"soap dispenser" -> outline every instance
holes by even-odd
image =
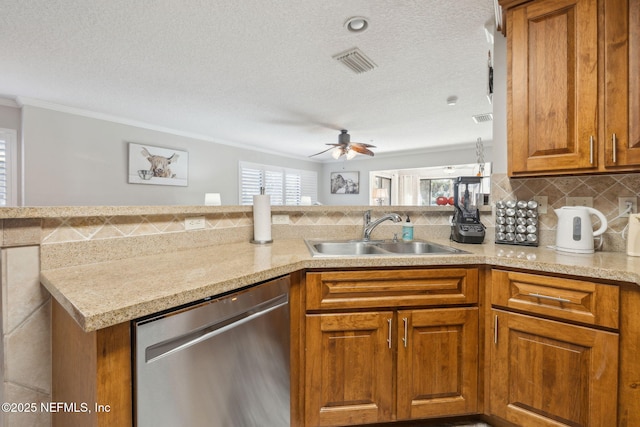
[[[407,214],[407,218],[405,223],[403,223],[402,232],[402,239],[405,241],[409,241],[413,240],[414,228],[413,224],[411,221],[409,216]]]

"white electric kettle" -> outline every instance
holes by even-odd
[[[555,210],[558,220],[556,235],[556,250],[560,251],[576,253],[594,253],[594,238],[604,233],[608,226],[607,218],[599,211],[591,207],[579,206],[566,206]],[[601,225],[598,230],[593,231],[591,216],[593,214],[599,218]]]

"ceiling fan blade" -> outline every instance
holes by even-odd
[[[307,157],[313,157],[324,153],[330,150],[334,149],[334,147],[329,147],[331,148],[327,148],[327,149],[322,151],[309,156]],[[331,145],[333,144],[329,144],[327,145]]]
[[[376,146],[374,145],[369,144],[365,143],[357,142],[352,142],[349,144],[354,145],[358,145],[363,147],[372,148],[376,148]]]
[[[374,153],[363,145],[367,145],[368,144],[353,143],[350,145],[350,149],[358,153],[371,156],[374,156]]]

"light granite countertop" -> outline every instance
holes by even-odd
[[[640,259],[616,252],[602,252],[586,255],[560,253],[548,248],[520,247],[487,243],[479,245],[467,245],[434,240],[434,242],[466,250],[468,254],[338,257],[313,258],[302,239],[275,240],[268,245],[256,245],[248,242],[226,244],[112,261],[41,271],[41,283],[78,323],[83,330],[90,332],[212,296],[220,294],[303,269],[315,268],[404,267],[447,265],[490,265],[632,283],[640,286]]]

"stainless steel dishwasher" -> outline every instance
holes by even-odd
[[[239,292],[206,300],[166,313],[134,322],[135,356],[135,417],[137,427],[181,426],[192,427],[285,427],[290,425],[289,312],[288,301],[289,279],[284,277]]]

